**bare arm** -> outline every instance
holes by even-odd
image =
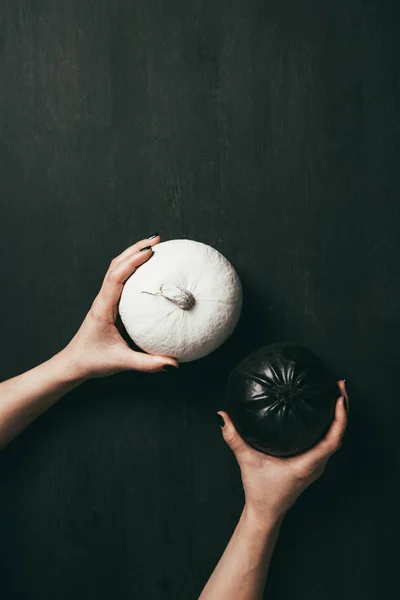
[[[35,419],[65,394],[84,381],[84,377],[80,378],[74,369],[70,368],[62,353],[60,353],[44,363],[22,374],[0,384],[0,448],[4,447]]]
[[[0,448],[4,447],[35,419],[69,391],[76,387],[89,378],[106,376],[124,370],[138,370],[152,372],[162,371],[167,364],[178,367],[177,361],[168,357],[154,356],[131,350],[119,333],[115,324],[117,315],[117,305],[125,282],[134,271],[152,256],[151,247],[161,240],[158,236],[143,240],[129,248],[111,262],[100,291],[79,330],[67,347],[44,363],[26,372],[0,384]]]
[[[245,507],[234,532],[222,556],[199,598],[203,600],[226,599],[235,600],[262,600],[271,557],[277,540],[282,519],[277,519],[260,523]]]
[[[300,494],[323,473],[330,456],[340,447],[347,423],[347,411],[344,397],[348,403],[348,398],[343,381],[339,381],[338,385],[342,396],[337,400],[335,419],[327,435],[319,444],[309,451],[293,458],[277,458],[260,453],[248,446],[236,431],[227,413],[221,412],[224,421],[223,436],[237,458],[241,471],[245,497],[245,505],[238,524],[226,549],[200,596],[198,600],[262,600],[270,562],[284,516]]]

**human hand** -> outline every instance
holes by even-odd
[[[311,449],[299,455],[288,458],[279,458],[264,454],[250,447],[239,435],[227,413],[222,411],[219,412],[225,423],[222,429],[224,439],[234,453],[241,469],[242,480],[245,494],[245,511],[260,524],[267,524],[280,520],[302,492],[313,482],[321,476],[330,457],[334,453],[340,448],[347,424],[347,417],[349,402],[344,380],[339,380],[338,385],[341,394],[337,401],[334,421],[324,439]],[[346,398],[347,410],[344,402]]]
[[[150,372],[162,372],[167,364],[178,369],[178,364],[176,360],[170,357],[150,355],[130,349],[116,327],[116,322],[118,311],[118,304],[124,284],[139,266],[148,260],[153,254],[152,247],[160,241],[159,234],[138,242],[113,259],[106,274],[101,288],[79,330],[65,349],[60,353],[70,367],[74,369],[77,377],[84,379],[110,375],[125,370],[134,370]]]

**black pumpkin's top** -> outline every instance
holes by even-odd
[[[241,436],[253,447],[268,454],[279,456],[288,456],[300,453],[316,444],[326,433],[334,417],[336,401],[340,394],[336,382],[323,361],[311,351],[303,346],[291,342],[270,345],[259,349],[248,356],[232,371],[228,379],[227,389],[228,413]]]

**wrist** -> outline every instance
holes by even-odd
[[[67,346],[51,358],[50,360],[61,383],[67,384],[78,385],[89,379],[90,375],[85,370],[68,346]]]
[[[272,511],[256,509],[246,502],[242,514],[245,521],[250,525],[256,529],[260,529],[265,531],[269,531],[277,528],[279,529],[285,516],[285,512],[277,513]]]

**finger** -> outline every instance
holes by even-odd
[[[343,399],[344,400],[343,396],[338,399],[336,403],[335,416],[334,420],[329,430],[324,439],[326,446],[334,453],[340,446],[346,429],[347,423],[347,413]]]
[[[340,392],[340,395],[345,397],[346,399],[348,410],[350,406],[349,401],[349,397],[346,389],[345,380],[339,380],[338,383],[337,381]]]
[[[238,460],[243,457],[243,455],[247,453],[249,449],[249,447],[245,441],[241,437],[234,426],[228,414],[224,411],[220,411],[216,414],[218,414],[222,417],[224,421],[224,425],[222,428],[222,434],[225,441],[230,448],[234,453]]]
[[[147,246],[153,246],[160,242],[160,238],[159,234],[154,234],[150,238],[146,238],[139,241],[124,250],[121,254],[117,256],[112,260],[110,265],[109,270],[118,265],[122,261],[136,252],[140,251],[143,248]]]
[[[167,371],[166,367],[171,367],[179,370],[179,364],[174,358],[156,355],[151,355],[143,352],[139,352],[127,349],[123,359],[123,368],[127,370],[136,370],[151,373]]]
[[[347,413],[343,401],[343,396],[338,398],[336,403],[335,416],[331,426],[325,437],[313,448],[303,455],[308,460],[318,462],[325,460],[340,448],[347,424]]]
[[[138,251],[124,259],[107,272],[106,276],[99,294],[99,304],[102,304],[104,310],[114,311],[122,292],[123,286],[126,281],[140,265],[147,261],[153,255],[152,246],[145,246],[142,250]]]

